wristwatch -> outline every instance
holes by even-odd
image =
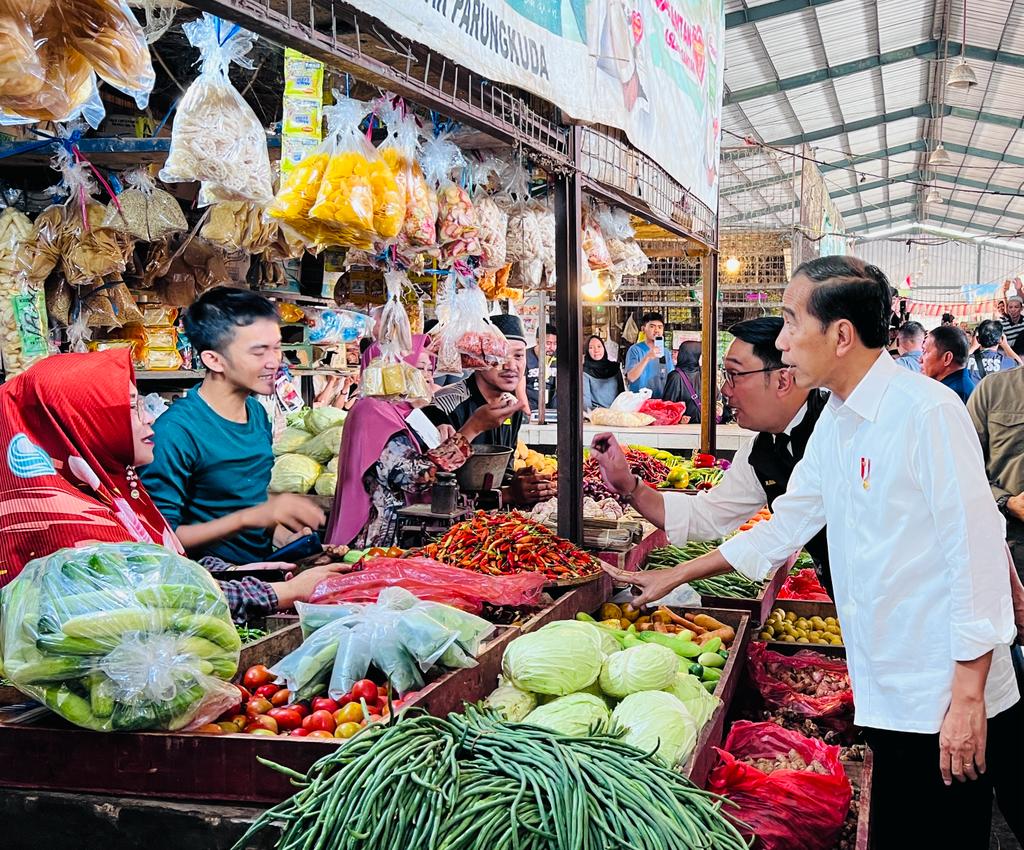
[[[643,479],[639,475],[635,475],[635,481],[633,489],[629,493],[624,496],[628,503],[632,504],[633,500],[639,489],[643,484]]]
[[[1011,496],[1009,495],[1005,495],[1000,497],[995,501],[998,509],[1005,517],[1009,518],[1009,512],[1008,514],[1007,504]]]

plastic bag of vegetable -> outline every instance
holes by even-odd
[[[284,454],[277,458],[272,469],[269,490],[273,493],[287,493],[306,494],[313,487],[322,470],[321,465],[311,458],[301,454]]]
[[[764,643],[756,642],[750,645],[748,652],[749,669],[751,677],[768,706],[774,709],[780,708],[801,716],[822,719],[851,722],[853,718],[854,700],[846,660],[830,658],[812,650],[803,650],[790,657],[767,649]]]
[[[164,548],[147,544],[100,544],[61,551],[29,563],[19,576],[1,591],[3,670],[14,686],[77,725],[98,731],[175,730],[196,727],[213,719],[237,701],[237,690],[228,682],[237,670],[241,643],[221,589],[204,568]]]
[[[597,680],[604,657],[600,636],[581,630],[554,629],[525,634],[511,642],[506,649],[502,661],[502,672],[510,682],[520,688],[534,693],[561,696],[581,690]]]
[[[359,610],[359,605],[333,604],[319,605],[299,601],[295,603],[295,608],[299,618],[301,631],[304,639],[309,637],[313,632],[334,621],[351,615]]]
[[[293,454],[313,437],[308,431],[298,428],[290,427],[286,427],[280,434],[274,442],[273,447],[273,453],[275,457],[287,454]]]
[[[475,666],[473,657],[482,641],[493,629],[492,625],[471,614],[436,603],[421,601],[403,588],[390,588],[381,592],[376,604],[349,606],[352,611],[321,626],[294,652],[283,659],[271,669],[300,699],[313,694],[326,683],[329,694],[336,698],[348,692],[356,681],[365,678],[371,663],[386,675],[400,695],[419,688],[424,684],[423,674],[436,665],[454,669]]]
[[[670,767],[682,764],[688,759],[696,743],[698,732],[696,723],[681,701],[672,694],[662,691],[642,691],[626,696],[612,712],[612,722],[626,729],[623,741],[645,752],[651,752]]]
[[[522,722],[537,706],[536,696],[509,683],[500,683],[498,687],[488,695],[484,702],[484,706],[497,712],[505,720],[509,722]]]
[[[679,657],[671,650],[657,644],[646,644],[627,648],[610,656],[605,660],[600,673],[600,686],[603,692],[614,697],[621,698],[640,691],[660,691],[671,686],[675,681],[679,666]]]
[[[850,784],[839,758],[840,748],[786,729],[772,722],[756,723],[736,721],[719,753],[722,762],[710,773],[708,790],[725,796],[739,807],[723,808],[730,818],[751,828],[765,850],[788,850],[793,847],[820,850],[833,847],[848,811],[852,793]],[[761,759],[776,762],[777,768],[767,772],[750,762]]]
[[[314,435],[318,435],[331,428],[343,424],[347,415],[346,411],[333,407],[320,407],[309,410],[305,417],[305,426],[307,431]]]
[[[549,729],[560,734],[575,737],[582,737],[592,733],[602,733],[606,731],[610,718],[610,714],[607,705],[600,697],[587,693],[573,693],[553,700],[534,709],[522,722]]]
[[[340,451],[343,429],[339,424],[316,435],[303,444],[295,451],[299,454],[306,456],[321,464],[328,462],[331,458],[338,455]]]

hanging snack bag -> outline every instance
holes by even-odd
[[[607,244],[599,226],[593,210],[589,209],[584,212],[582,224],[582,244],[584,252],[591,270],[596,271],[609,270],[613,265]]]
[[[302,312],[306,323],[310,329],[308,334],[311,344],[320,346],[339,345],[358,341],[362,337],[370,335],[373,327],[373,321],[369,316],[352,311],[333,308],[305,308]]]
[[[456,294],[451,334],[456,337],[456,347],[460,354],[463,369],[486,369],[503,363],[508,355],[508,342],[500,330],[492,324],[488,316],[486,297],[473,276],[464,276],[462,280],[463,286]]]
[[[395,401],[430,401],[430,393],[424,375],[420,370],[403,359],[412,348],[411,331],[408,316],[401,300],[403,284],[407,284],[408,280],[404,272],[390,271],[384,274],[388,298],[381,315],[380,356],[374,358],[362,372],[360,390],[362,396],[382,397]]]
[[[436,341],[432,348],[438,353],[434,369],[435,376],[462,376],[464,372],[461,355],[457,347],[458,336],[454,333],[455,307],[458,288],[457,275],[451,270],[439,288],[436,303],[436,312],[439,324],[430,332]]]
[[[466,166],[465,160],[459,148],[443,134],[427,141],[424,147],[422,159],[428,179],[437,187],[438,209],[438,241],[440,245],[442,262],[449,265],[457,260],[480,255],[479,224],[469,193],[452,179],[452,169]]]
[[[0,214],[0,360],[9,378],[48,353],[46,312],[41,278],[33,287],[20,269],[18,257],[33,237],[33,225],[25,215],[12,207],[7,207]]]
[[[112,204],[108,207],[102,226],[127,233],[137,239],[151,242],[174,233],[188,230],[188,224],[178,202],[167,192],[157,188],[155,181],[146,169],[141,168],[125,173],[122,179],[127,188],[118,195],[119,206]]]
[[[488,191],[488,184],[491,176],[497,174],[497,165],[492,158],[480,164],[474,171],[476,187],[473,200],[479,227],[480,257],[480,268],[486,271],[496,271],[506,265],[507,246],[508,214]]]
[[[389,162],[378,152],[374,149],[374,155],[369,161],[369,177],[374,198],[373,219],[373,227],[379,241],[388,241],[397,237],[403,228],[406,212],[406,194]],[[367,132],[368,142],[378,119],[375,111],[370,117]]]
[[[228,71],[232,61],[251,70],[254,66],[246,56],[257,37],[252,34],[205,12],[202,18],[184,24],[183,28],[191,44],[200,50],[201,73],[189,87],[179,104],[173,125],[170,152],[159,176],[165,183],[203,181],[207,197],[222,200],[245,200],[265,205],[273,198],[271,173],[266,134],[256,115],[230,81]]]
[[[380,107],[380,113],[390,130],[389,135],[380,148],[380,154],[391,169],[404,196],[405,206],[404,220],[397,241],[398,252],[408,254],[436,246],[438,207],[437,197],[428,184],[417,158],[420,142],[415,116],[407,114],[387,100]]]
[[[279,234],[277,222],[263,215],[263,208],[248,202],[234,201],[225,201],[214,204],[210,209],[209,217],[200,231],[200,236],[232,253],[240,251],[250,254],[258,254],[270,247]]]

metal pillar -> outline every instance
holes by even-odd
[[[539,294],[538,313],[538,324],[536,338],[536,342],[538,349],[538,412],[538,424],[546,424],[547,403],[546,396],[546,386],[548,378],[547,372],[546,339],[546,325],[548,321],[547,300],[546,291],[542,289]]]
[[[556,308],[555,323],[558,345],[556,354],[558,497],[558,534],[580,545],[583,540],[582,483],[583,449],[583,401],[581,344],[582,324],[582,305],[580,293],[580,283],[582,256],[582,195],[580,178],[575,169],[555,181],[556,255]],[[573,162],[578,161],[580,127],[571,127],[570,154]]]
[[[701,430],[700,445],[703,452],[714,454],[716,449],[717,434],[716,423],[717,385],[718,365],[717,361],[718,337],[717,299],[718,295],[718,251],[714,250],[702,258],[701,344],[702,348],[701,395]]]

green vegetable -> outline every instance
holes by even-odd
[[[346,553],[342,559],[344,563],[352,564],[356,563],[363,558],[368,550],[355,550],[353,549]]]
[[[723,644],[719,637],[714,637],[707,641],[702,647],[702,654],[717,653]]]
[[[317,495],[324,496],[334,496],[337,488],[337,473],[323,472],[318,477],[314,485],[314,491]]]
[[[226,599],[212,591],[190,585],[168,585],[142,588],[136,591],[134,595],[139,604],[152,608],[165,608],[184,609],[203,612],[227,610]]]
[[[31,685],[63,681],[80,677],[89,671],[92,666],[93,662],[86,658],[79,656],[56,656],[24,664],[13,668],[9,666],[5,668],[9,675],[20,685]]]
[[[674,694],[659,690],[650,690],[631,694],[623,699],[612,713],[612,721],[627,729],[623,741],[645,752],[652,752],[667,765],[671,767],[684,763],[695,746],[699,731],[696,722],[682,702]]]
[[[99,718],[108,718],[113,714],[115,703],[115,683],[102,673],[94,673],[89,676],[90,684],[90,703],[92,713]]]
[[[520,688],[531,692],[560,696],[578,691],[594,682],[600,673],[604,655],[600,636],[593,631],[556,629],[538,631],[520,636],[509,644],[502,659],[502,672],[508,681]],[[622,653],[614,653],[613,659]]]
[[[708,681],[701,683],[705,689],[709,694],[713,694],[716,688],[718,683],[713,681]]]
[[[331,428],[341,426],[345,421],[347,414],[344,410],[329,406],[310,409],[304,417],[305,430],[314,435],[319,435]]]
[[[229,652],[237,652],[241,647],[241,641],[234,626],[230,621],[206,614],[197,614],[177,613],[172,620],[171,627],[176,631],[204,638],[217,644]]]
[[[607,655],[617,652],[622,648],[610,630],[601,628],[594,623],[589,623],[577,620],[559,620],[548,624],[540,629],[541,632],[561,629],[566,630],[578,629],[596,634],[601,642],[602,651]]]
[[[70,637],[58,634],[47,634],[39,637],[36,641],[36,646],[40,651],[56,655],[106,655],[117,645],[115,641]]]
[[[717,652],[704,652],[698,657],[697,661],[703,668],[719,668],[724,666],[725,661]]]
[[[311,490],[322,471],[321,465],[311,458],[301,454],[284,454],[276,459],[272,468],[269,489],[273,493],[285,493],[306,494]]]
[[[640,691],[660,690],[671,685],[675,679],[678,668],[678,657],[671,650],[656,644],[640,643],[640,645],[627,648],[608,657],[602,667],[599,680],[602,691],[609,696],[621,698]]]
[[[39,694],[44,704],[74,724],[88,728],[97,728],[102,725],[93,714],[89,702],[71,691],[66,685],[42,688]]]
[[[709,667],[704,669],[701,677],[702,681],[709,682],[717,682],[721,677],[722,671],[719,669]]]
[[[297,449],[294,456],[304,456],[311,459],[319,464],[327,463],[331,458],[339,455],[343,432],[342,426],[335,426],[325,430],[303,444]]]
[[[286,427],[273,443],[273,453],[275,457],[282,455],[295,453],[303,445],[311,439],[312,435],[307,430],[291,427]]]
[[[581,737],[606,731],[610,717],[607,705],[600,697],[585,693],[575,693],[557,698],[536,708],[524,719],[524,723],[549,729],[562,735]]]
[[[153,609],[127,608],[122,610],[102,611],[90,614],[85,614],[69,619],[62,625],[61,630],[68,636],[86,638],[119,638],[126,632],[159,632],[168,630],[179,613],[169,609]]]
[[[704,652],[701,647],[687,640],[682,640],[673,636],[656,632],[648,631],[640,634],[640,638],[645,642],[658,644],[670,649],[681,658],[693,658]]]
[[[484,703],[485,707],[493,710],[504,719],[513,722],[520,722],[537,707],[537,698],[532,694],[522,690],[511,684],[500,684],[486,699]]]
[[[675,683],[666,691],[677,697],[687,710],[696,724],[698,731],[703,728],[722,701],[709,694],[698,679],[686,673],[682,673],[677,676]]]
[[[688,673],[693,676],[700,678],[703,674],[703,667],[699,663],[695,663],[690,665],[688,669]]]

